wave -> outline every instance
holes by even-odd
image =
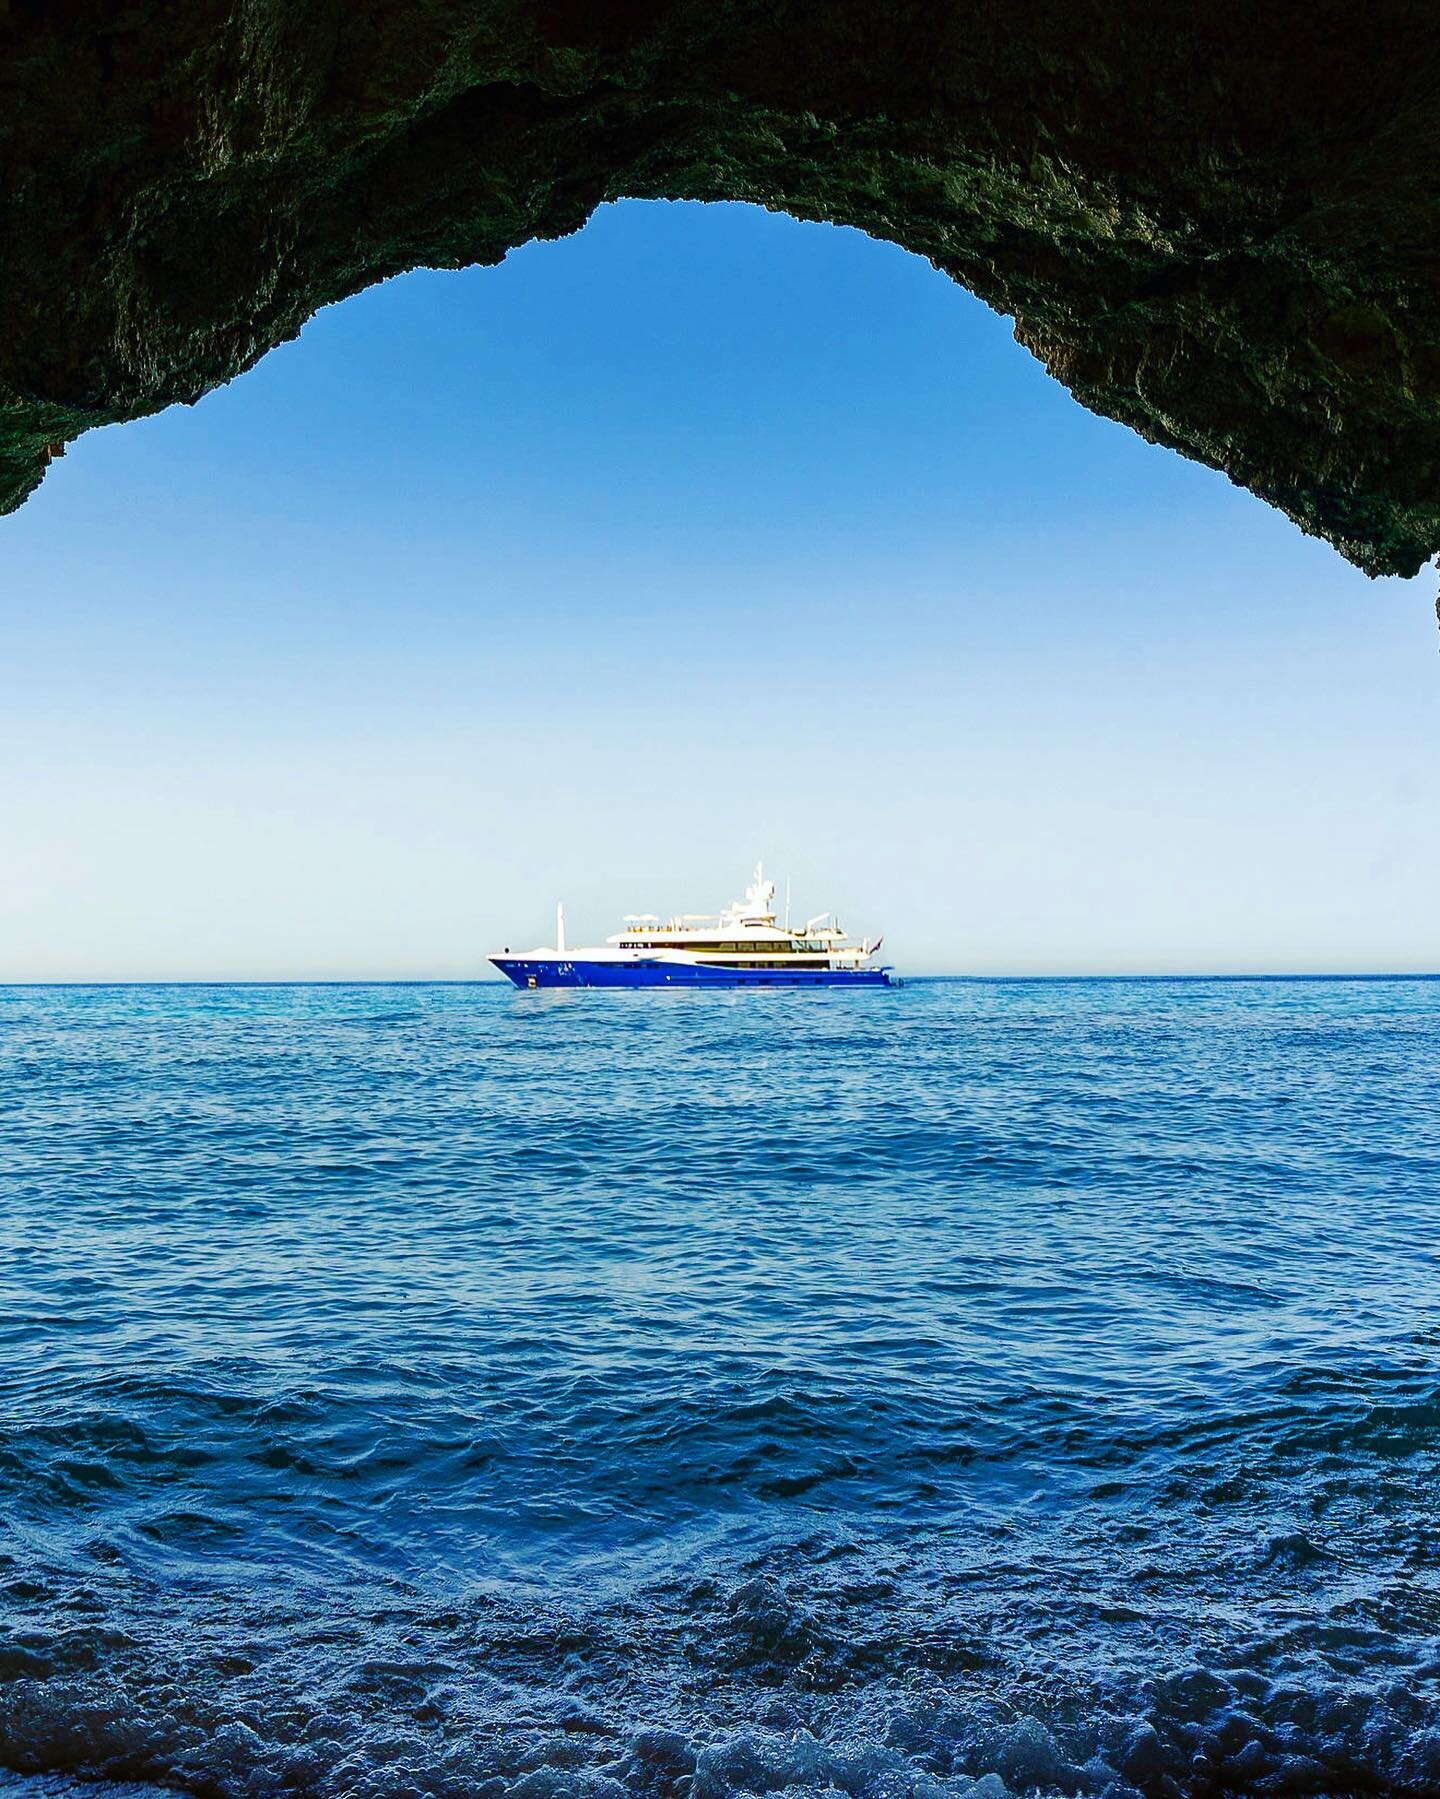
[[[169,1624],[137,1612],[126,1630],[86,1616],[75,1591],[70,1627],[30,1646],[45,1667],[11,1675],[0,1688],[0,1761],[24,1775],[86,1777],[212,1795],[455,1795],[457,1799],[621,1799],[622,1795],[844,1794],[861,1799],[1003,1799],[1003,1795],[1092,1794],[1118,1799],[1235,1794],[1433,1794],[1440,1781],[1434,1662],[1354,1666],[1374,1642],[1351,1630],[1348,1658],[1336,1641],[1257,1638],[1201,1662],[1181,1656],[1061,1658],[1046,1641],[1002,1642],[960,1618],[895,1611],[870,1583],[864,1608],[757,1573],[733,1585],[597,1611],[473,1601],[439,1610],[400,1592],[370,1594],[362,1614],[223,1608]],[[71,1799],[62,1787],[40,1787],[24,1799]]]
[[[1254,990],[1198,986],[906,987],[891,1004],[528,1007],[508,993],[247,989],[30,993],[6,1011],[0,1354],[0,1765],[0,1799],[70,1799],[77,1779],[221,1799],[727,1799],[764,1794],[860,1799],[1440,1795],[1440,1602],[1433,1557],[1440,1462],[1439,1303],[1431,1250],[1440,1203],[1440,988],[1274,985]]]

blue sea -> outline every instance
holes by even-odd
[[[0,989],[0,1768],[0,1794],[71,1795],[81,1779],[205,1795],[609,1799],[779,1794],[874,1799],[1000,1799],[1007,1795],[1437,1794],[1440,1784],[1440,982],[916,982],[891,992],[522,994],[496,985]]]

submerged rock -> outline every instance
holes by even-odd
[[[159,1799],[173,1789],[127,1782],[96,1781],[59,1774],[20,1775],[0,1768],[0,1799]]]
[[[726,0],[641,0],[620,7],[561,0],[409,0],[370,9],[272,0],[0,6],[0,510],[17,507],[66,443],[88,428],[194,399],[248,367],[325,304],[410,267],[493,263],[524,241],[573,232],[600,202],[625,196],[749,200],[903,243],[1014,319],[1016,334],[1085,405],[1234,477],[1371,573],[1413,573],[1440,545],[1440,182],[1432,123],[1440,37],[1416,0],[1337,0],[1302,14],[1274,0],[1187,10],[1134,1],[878,7],[864,0],[769,6]]]

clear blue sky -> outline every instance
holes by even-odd
[[[1085,413],[1013,342],[1008,325],[917,259],[858,235],[743,208],[623,204],[565,242],[526,247],[499,269],[410,275],[323,314],[248,376],[197,406],[83,439],[1,532],[0,977],[17,978],[472,976],[491,947],[549,941],[555,897],[566,898],[572,941],[603,938],[625,910],[704,909],[738,894],[757,854],[793,882],[798,912],[837,906],[847,926],[884,932],[902,969],[981,972],[1440,969],[1440,658],[1433,576],[1374,584],[1229,482]]]

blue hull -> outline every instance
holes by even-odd
[[[888,968],[844,970],[803,969],[791,971],[667,963],[633,963],[625,964],[512,957],[492,957],[493,964],[519,988],[629,988],[676,987],[739,988],[884,987],[896,984]]]

